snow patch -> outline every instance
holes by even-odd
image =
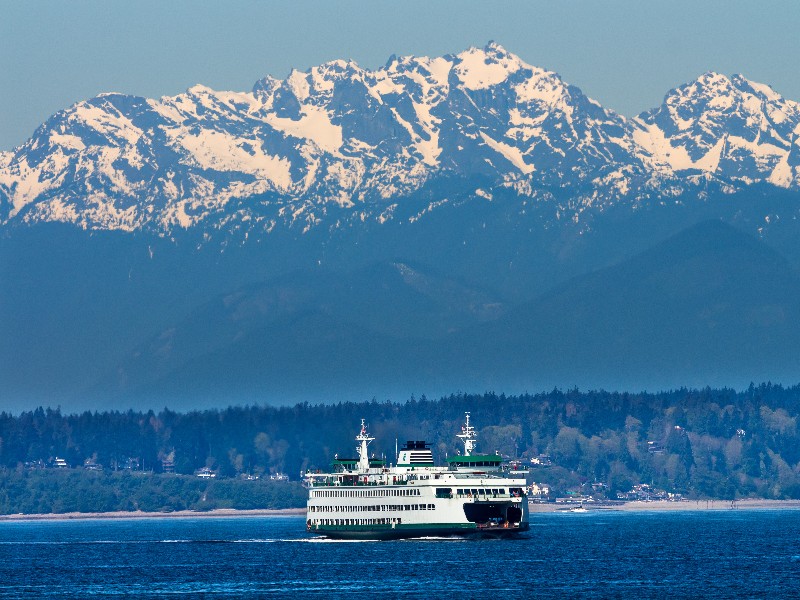
[[[493,139],[481,131],[480,134],[486,144],[495,151],[503,156],[523,173],[528,174],[535,170],[534,166],[526,164],[523,157],[522,152],[519,148],[497,141]]]
[[[444,87],[448,85],[449,74],[453,66],[452,62],[443,57],[438,57],[428,61],[426,65],[436,84]]]
[[[538,101],[550,106],[554,105],[562,99],[566,91],[566,87],[557,74],[534,67],[531,69],[532,73],[530,77],[515,86],[514,89],[518,102],[525,102]]]
[[[788,188],[794,183],[794,175],[788,161],[788,152],[783,157],[777,164],[767,179],[771,183],[779,187]]]
[[[676,171],[695,168],[695,165],[685,148],[679,145],[674,147],[671,142],[657,125],[652,125],[639,121],[640,128],[633,129],[633,136],[635,143],[647,150],[658,163],[664,163]]]
[[[286,81],[289,88],[299,101],[302,103],[309,97],[310,92],[310,88],[307,75],[297,70],[292,70]]]
[[[87,148],[81,138],[77,136],[69,134],[61,134],[54,132],[49,135],[50,145],[57,145],[70,150],[74,150],[78,151],[83,150]]]
[[[168,130],[167,135],[191,154],[199,166],[210,170],[248,173],[270,181],[283,190],[288,189],[292,184],[289,161],[285,158],[265,154],[262,149],[260,140],[240,138],[224,132],[212,131],[204,131],[194,134],[182,131]]]
[[[726,138],[722,136],[715,144],[703,157],[694,163],[694,167],[707,172],[712,173],[718,169],[723,150],[726,142]]]
[[[268,114],[264,120],[275,129],[294,137],[308,140],[314,143],[321,149],[329,153],[337,153],[343,144],[342,127],[332,123],[326,110],[322,108],[313,106],[304,106],[301,110],[301,118],[297,120],[279,117],[274,114]]]
[[[780,94],[774,91],[769,85],[755,82],[745,79],[747,78],[741,77],[753,90],[765,97],[767,100],[775,102],[782,101],[783,99]]]

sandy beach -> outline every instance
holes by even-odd
[[[155,512],[125,511],[85,513],[78,513],[22,514],[0,515],[0,521],[53,520],[121,519],[183,518],[214,517],[269,517],[282,516],[305,515],[306,508],[293,508],[272,510],[264,509],[249,510],[221,509],[200,512],[194,511]]]
[[[306,514],[306,508],[275,509],[262,509],[251,510],[219,509],[201,512],[189,511],[159,512],[123,511],[96,513],[27,514],[0,515],[0,521],[57,520],[120,519],[186,518],[255,517],[299,516]],[[588,512],[605,511],[639,512],[644,511],[718,511],[743,510],[800,510],[800,500],[743,499],[733,502],[725,500],[708,500],[672,502],[668,501],[634,501],[609,504],[600,504],[584,503],[583,506]],[[563,503],[533,503],[529,505],[531,513],[569,512],[578,505]]]
[[[800,510],[800,500],[741,499],[734,502],[727,500],[696,500],[675,502],[667,501],[633,501],[610,504],[601,504],[583,503],[582,507],[590,511],[617,511],[630,512],[653,511],[695,511],[766,510]],[[548,503],[544,504],[530,504],[530,513],[536,513],[568,511],[577,507],[577,504],[559,503]]]

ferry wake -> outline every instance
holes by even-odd
[[[491,537],[509,537],[528,530],[528,504],[525,492],[525,478],[517,478],[502,470],[502,459],[499,455],[475,453],[477,435],[466,414],[466,423],[458,436],[464,443],[464,454],[448,458],[446,466],[435,466],[430,445],[422,441],[409,441],[399,450],[396,466],[386,466],[385,461],[368,457],[368,446],[375,438],[369,436],[363,418],[357,440],[357,459],[335,459],[329,473],[306,473],[305,480],[309,493],[306,524],[309,532],[335,539],[392,539],[449,535]]]

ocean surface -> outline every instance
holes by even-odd
[[[408,541],[358,542],[329,541],[306,534],[304,517],[216,518],[0,522],[0,597],[40,597],[81,598],[114,596],[257,597],[314,597],[337,598],[375,596],[410,598],[479,598],[492,600],[527,598],[785,598],[800,596],[800,511],[780,510],[701,512],[605,512],[533,514],[531,532],[516,540],[429,539]]]

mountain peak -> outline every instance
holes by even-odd
[[[491,42],[482,49],[472,47],[456,55],[454,63],[454,71],[465,88],[473,90],[485,89],[506,81],[508,77],[526,66],[524,62],[517,56],[508,52],[498,44]]]
[[[755,181],[767,181],[785,187],[796,184],[798,173],[788,162],[795,128],[800,127],[800,104],[784,99],[769,86],[751,81],[740,75],[728,76],[711,71],[690,82],[670,91],[660,107],[644,113],[637,119],[647,130],[647,136],[640,136],[639,142],[649,148],[655,157],[675,170],[697,170],[749,184]]]
[[[198,83],[188,88],[186,92],[187,94],[195,96],[206,95],[212,95],[216,93],[216,91],[209,87]]]
[[[308,70],[308,74],[314,72],[336,74],[361,72],[362,70],[358,64],[352,59],[336,59],[321,64]]]
[[[724,74],[712,70],[704,73],[695,80],[705,85],[723,84],[724,85],[730,83],[730,78]]]

